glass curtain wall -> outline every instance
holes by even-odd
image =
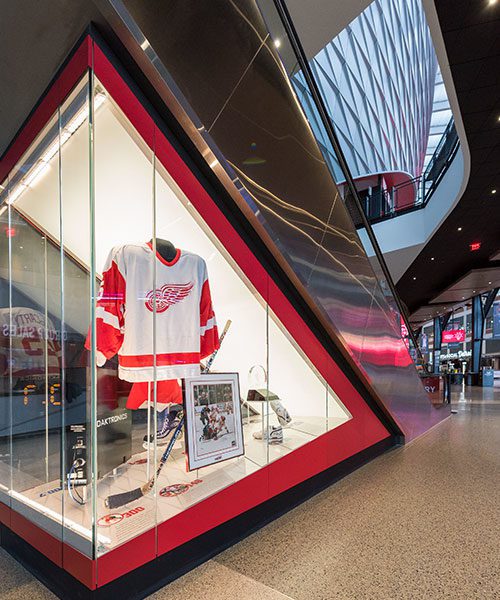
[[[2,402],[0,417],[0,500],[45,530],[90,557],[98,557],[159,524],[351,419],[349,413],[274,315],[265,298],[257,292],[201,218],[169,172],[169,145],[151,119],[140,134],[91,71],[64,101],[2,185],[0,196],[0,286]],[[141,488],[140,494],[122,504],[115,498]],[[171,452],[158,477],[154,477],[167,446]],[[156,536],[148,538],[152,555],[156,552]],[[200,364],[211,372],[199,381]]]

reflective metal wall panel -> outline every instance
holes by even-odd
[[[393,415],[409,440],[447,416],[447,409],[436,410],[430,403],[400,334],[400,318],[386,300],[291,84],[283,61],[293,62],[293,53],[278,24],[270,34],[268,13],[264,19],[257,3],[251,0],[183,0],[163,1],[115,0],[108,5],[131,28],[136,28],[136,40],[188,113],[199,120],[198,129],[217,156],[223,157],[225,170],[243,184],[242,196],[271,237],[321,312],[338,334],[338,339],[367,377],[373,389]]]

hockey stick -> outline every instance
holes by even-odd
[[[172,450],[183,428],[185,420],[184,413],[182,416],[161,458],[155,474],[146,484],[133,490],[108,496],[105,500],[105,506],[110,509],[118,508],[136,500],[148,494],[153,488],[160,474],[163,467],[167,461]],[[214,351],[210,357],[202,373],[208,373],[214,359],[231,324],[231,320],[228,320],[219,339],[219,348]]]
[[[228,319],[222,332],[219,338],[219,348],[218,348],[212,353],[207,362],[203,370],[203,373],[208,373],[215,358],[216,357],[221,345],[228,330],[232,322],[230,319]]]

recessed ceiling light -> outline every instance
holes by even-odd
[[[416,277],[413,277],[413,280],[416,280]]]
[[[457,231],[458,229],[458,231],[462,231],[462,227],[458,227]]]
[[[490,281],[489,280],[488,285],[491,285],[493,283]]]
[[[496,194],[497,190],[496,189],[492,189],[491,194]]]
[[[280,39],[276,39],[274,42],[274,46],[277,48],[279,48],[281,45],[281,41]],[[491,3],[491,0],[490,1]]]
[[[431,257],[431,261],[434,261],[436,259],[433,257]]]

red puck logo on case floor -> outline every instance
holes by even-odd
[[[112,514],[106,515],[98,519],[98,523],[97,521],[98,526],[104,527],[108,527],[116,524],[124,519],[124,515],[119,513],[115,513],[117,514]]]
[[[160,313],[164,312],[171,306],[178,303],[188,297],[194,285],[192,282],[184,284],[166,284],[158,289],[149,291],[146,297],[145,307],[152,312],[154,311],[154,303],[156,303],[156,312]]]
[[[131,517],[145,510],[144,506],[139,506],[124,513],[112,513],[104,516],[98,519],[97,525],[103,527],[109,527],[115,525],[119,523],[123,520]]]
[[[197,484],[202,483],[202,480],[198,479],[189,483],[175,484],[162,488],[159,493],[161,497],[172,497],[180,495],[187,492],[190,488]]]

